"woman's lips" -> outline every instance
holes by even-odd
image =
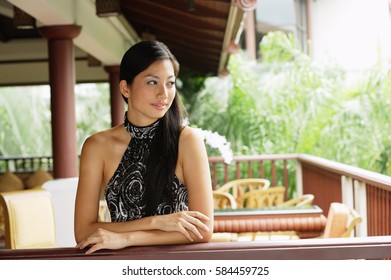
[[[166,108],[167,104],[163,102],[160,102],[156,103],[152,103],[152,106],[159,110],[164,110]]]

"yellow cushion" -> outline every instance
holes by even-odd
[[[244,233],[240,233],[239,232],[237,241],[242,241],[240,242],[247,241],[253,241],[255,232],[242,232]]]
[[[238,234],[236,233],[224,232],[220,232],[218,233],[213,233],[210,241],[213,242],[232,242],[237,241]]]
[[[23,197],[10,201],[10,210],[14,218],[13,223],[13,228],[16,229],[14,233],[15,247],[18,248],[41,248],[54,247],[56,243],[55,227],[53,211],[49,211],[52,207],[50,197],[30,196],[32,197]]]
[[[34,174],[29,177],[28,178],[25,182],[25,184],[26,188],[30,189],[35,187],[39,187],[43,185],[46,182],[53,179],[52,175],[44,170],[40,167],[41,168],[38,168]]]
[[[0,179],[0,192],[4,192],[13,191],[22,190],[24,189],[24,185],[22,180],[17,176],[11,172],[7,171]]]
[[[339,203],[331,203],[329,210],[325,227],[324,235],[322,235],[326,238],[336,238],[341,237],[346,230],[346,227],[349,215],[349,209],[345,204]]]
[[[295,231],[270,231],[268,232],[257,232],[254,238],[255,241],[262,240],[288,240],[299,239],[299,237]]]

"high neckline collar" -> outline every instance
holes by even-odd
[[[156,130],[160,122],[160,119],[149,125],[145,126],[137,126],[131,123],[127,118],[127,112],[126,110],[124,117],[124,126],[125,128],[131,136],[132,138],[141,139],[153,138],[156,132]]]

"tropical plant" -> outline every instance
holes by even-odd
[[[0,156],[46,156],[52,154],[51,135],[50,91],[49,86],[23,86],[19,87],[5,87],[1,89],[0,94]],[[77,141],[79,151],[86,137],[98,131],[110,127],[109,94],[108,84],[80,84],[75,87],[76,97]]]
[[[111,118],[109,102],[109,85],[106,83],[101,83],[97,84],[80,84],[75,87],[76,103],[77,134],[77,145],[80,153],[82,145],[87,137],[99,131],[109,128],[111,125]]]
[[[48,155],[51,148],[51,135],[50,118],[49,95],[48,93],[49,87],[10,87],[2,88],[0,96],[0,156],[30,155]]]
[[[386,174],[391,175],[391,84],[391,65],[378,65],[374,68],[354,76],[346,71],[331,59],[326,65],[317,63],[304,53],[291,34],[276,32],[265,35],[260,44],[260,62],[249,61],[245,53],[241,52],[231,57],[229,64],[230,75],[226,77],[203,77],[196,73],[184,70],[178,80],[178,86],[181,98],[187,110],[190,124],[211,135],[215,133],[225,139],[235,155],[297,153],[307,153]],[[51,155],[51,130],[48,86],[44,87],[3,87],[0,92],[0,155]],[[108,84],[76,86],[76,107],[78,144],[79,148],[87,136],[95,132],[109,127],[110,120]],[[211,155],[217,155],[221,151],[209,145],[208,150]],[[294,173],[294,167],[290,167],[290,172]]]
[[[241,52],[231,58],[229,65],[230,76],[225,78],[212,77],[205,80],[204,86],[196,95],[189,117],[191,123],[203,129],[215,131],[224,136],[230,142],[234,155],[258,154],[307,153],[386,174],[391,175],[391,119],[391,73],[389,65],[378,67],[354,76],[331,59],[327,64],[319,64],[303,53],[292,35],[278,32],[270,33],[260,43],[261,60],[256,63],[248,60],[246,54]]]

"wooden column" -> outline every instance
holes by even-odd
[[[53,163],[53,178],[65,178],[78,176],[78,160],[76,130],[75,103],[75,95],[74,91],[75,81],[75,68],[73,44],[72,39],[79,35],[81,30],[81,26],[71,25],[60,25],[56,26],[47,26],[39,28],[41,33],[48,41],[49,76],[51,92],[52,135]]]
[[[125,111],[124,102],[124,100],[120,91],[119,84],[119,73],[120,67],[118,66],[107,66],[103,69],[109,74],[110,92],[111,119],[112,123],[112,127],[116,126],[123,123]]]
[[[255,26],[254,11],[257,5],[257,0],[234,0],[232,4],[241,9],[246,13],[245,16],[245,35],[246,49],[250,56],[251,60],[256,60],[256,45],[255,30]]]
[[[254,10],[249,10],[246,15],[245,28],[245,36],[246,48],[249,55],[252,60],[256,60],[256,36],[255,27]]]

